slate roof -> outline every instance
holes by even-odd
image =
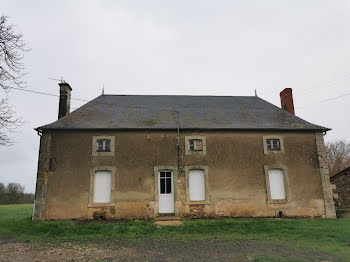
[[[188,96],[166,95],[101,95],[60,119],[50,124],[37,128],[38,130],[53,129],[174,129],[178,128],[179,124],[181,129],[225,129],[264,130],[269,129],[278,130],[311,131],[321,130],[325,131],[330,129],[320,126],[312,124],[258,97],[252,96]]]

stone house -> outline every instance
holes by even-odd
[[[95,217],[116,218],[152,218],[164,214],[174,214],[178,216],[201,217],[336,217],[328,171],[324,162],[325,150],[323,136],[328,128],[312,124],[295,116],[291,88],[281,91],[281,109],[256,96],[219,96],[101,95],[71,113],[70,108],[71,87],[66,83],[60,83],[59,120],[36,129],[41,136],[35,202],[34,219],[90,219]]]
[[[349,167],[336,174],[332,176],[331,176],[330,180],[332,184],[335,188],[334,187],[335,191],[334,197],[336,210],[339,217],[349,217],[350,219],[350,167]]]

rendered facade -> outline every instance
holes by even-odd
[[[61,83],[61,106],[67,106],[60,111],[59,121],[36,129],[41,137],[35,202],[34,219],[150,218],[165,214],[174,214],[178,216],[199,217],[336,217],[328,171],[323,160],[325,152],[322,134],[329,129],[306,122],[290,112],[277,107],[257,97],[127,96],[102,95],[69,114],[69,99],[65,99],[72,89],[67,83]],[[283,90],[291,95],[283,93],[283,99],[292,99],[291,90]],[[288,105],[293,103],[283,101]]]

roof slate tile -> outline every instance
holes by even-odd
[[[250,129],[301,130],[330,130],[327,128],[312,124],[258,97],[252,96],[188,96],[166,95],[101,95],[71,113],[52,123],[38,128],[39,130],[52,129],[175,129],[179,127],[182,129]]]

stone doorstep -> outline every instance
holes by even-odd
[[[158,227],[161,226],[182,226],[183,224],[183,222],[178,220],[171,220],[167,221],[157,221],[153,224]]]
[[[183,224],[183,223],[179,217],[173,216],[163,216],[155,218],[156,222],[153,224],[158,227],[161,226],[182,226]]]
[[[174,216],[160,216],[154,219],[157,221],[181,221],[180,217]]]

